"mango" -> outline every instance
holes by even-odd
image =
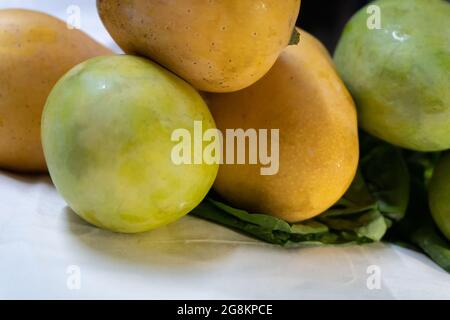
[[[335,59],[339,73],[343,78],[356,102],[361,127],[370,133],[386,141],[404,148],[420,151],[438,151],[450,149],[450,3],[442,0],[379,0],[357,13],[347,25],[335,53]]]
[[[176,130],[186,130],[192,134],[195,121],[201,122],[204,130],[215,129],[215,123],[204,101],[196,90],[184,81],[160,66],[145,59],[131,56],[111,56],[91,59],[73,68],[56,84],[47,101],[42,120],[42,141],[50,175],[56,187],[71,208],[85,220],[99,227],[117,232],[134,233],[151,230],[179,219],[199,204],[210,189],[218,171],[218,164],[177,164],[172,155],[176,143],[171,137]],[[202,149],[193,152],[202,156]]]
[[[442,158],[435,169],[429,187],[429,202],[432,215],[437,225],[449,241],[450,239],[450,154],[448,151]]]
[[[250,138],[246,144],[247,160],[245,164],[230,164],[226,159],[220,167],[214,186],[215,191],[233,206],[255,213],[270,214],[290,222],[297,222],[309,219],[322,213],[336,203],[346,191],[354,178],[358,164],[359,148],[356,110],[352,98],[336,72],[331,57],[322,44],[306,32],[300,31],[301,37],[300,44],[286,48],[282,53],[273,68],[259,81],[248,88],[234,93],[206,94],[206,99],[218,127],[222,132],[231,129],[279,130],[279,167],[276,174],[265,175],[261,169],[266,167],[263,163],[251,164],[248,157],[252,149],[259,146],[250,146]],[[273,145],[277,141],[269,139],[269,144]]]
[[[249,86],[261,78],[273,65],[281,52],[288,44],[298,16],[300,7],[300,0],[213,0],[98,0],[97,5],[100,17],[113,38],[126,53],[145,56],[161,64],[187,81],[200,90],[214,92],[232,92]]]
[[[58,79],[74,66],[91,57],[112,53],[79,30],[69,30],[64,22],[43,13],[26,10],[7,9],[0,11],[0,168],[25,172],[43,172],[47,171],[40,138],[40,127],[42,110],[48,95]]]

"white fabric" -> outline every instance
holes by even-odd
[[[138,235],[120,235],[98,229],[87,224],[72,212],[57,193],[47,176],[23,176],[0,171],[0,298],[58,298],[79,299],[83,298],[164,299],[303,299],[311,298],[330,299],[345,299],[450,298],[450,276],[424,255],[392,245],[378,244],[359,246],[293,249],[289,250],[265,244],[216,225],[190,216],[159,230]],[[47,12],[65,19],[67,5],[79,5],[82,10],[82,28],[102,43],[117,49],[99,21],[95,8],[95,0],[11,1],[1,0],[0,7],[25,7]],[[381,288],[370,290],[373,278],[372,270],[380,271]]]

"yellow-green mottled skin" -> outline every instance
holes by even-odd
[[[421,151],[437,151],[450,149],[450,4],[442,0],[382,0],[372,3],[380,8],[381,29],[370,30],[366,24],[370,16],[365,8],[355,15],[345,29],[335,54],[335,60],[340,73],[356,101],[360,126],[368,132],[393,144],[406,148]]]
[[[170,140],[173,129],[184,128],[193,131],[194,120],[202,121],[204,130],[216,127],[207,107],[197,91],[181,79],[159,66],[145,59],[129,56],[112,56],[91,59],[75,67],[59,81],[49,96],[42,119],[42,141],[49,170],[56,187],[74,211],[92,224],[115,231],[129,233],[146,231],[171,222],[183,216],[200,203],[209,190],[217,174],[218,165],[186,165],[176,166],[171,159],[171,151],[175,143]]]
[[[435,170],[432,179],[430,183],[429,192],[430,207],[434,220],[444,235],[450,240],[450,153],[447,153],[440,161]]]

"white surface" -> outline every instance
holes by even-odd
[[[272,246],[247,238],[225,228],[191,217],[187,217],[178,222],[156,231],[138,235],[120,235],[94,228],[80,219],[67,207],[52,185],[48,177],[25,177],[0,171],[0,298],[225,298],[276,299],[333,298],[348,299],[371,298],[450,298],[450,276],[442,271],[423,255],[393,246],[381,244],[365,246],[322,248],[311,248],[288,250]],[[368,290],[367,285],[367,268],[373,264],[380,268],[382,281],[381,290]],[[81,273],[81,290],[69,290],[67,286],[68,277],[67,270],[70,265],[79,266]]]
[[[198,298],[211,299],[277,299],[336,298],[341,299],[450,298],[450,276],[423,255],[391,245],[379,244],[364,246],[314,248],[286,250],[251,239],[219,226],[191,217],[186,217],[178,222],[156,231],[138,235],[122,235],[110,233],[90,226],[77,217],[65,204],[52,185],[47,176],[35,177],[22,176],[0,171],[0,298],[62,298],[77,299],[81,298],[192,299]],[[65,19],[67,5],[80,5],[82,12],[82,27],[99,41],[114,48],[112,41],[103,28],[96,14],[94,0],[86,1],[9,1],[1,0],[0,7],[17,7],[38,9]],[[367,268],[376,265],[381,272],[381,290],[369,290],[367,286],[368,275]],[[80,290],[70,290],[67,285],[70,276],[67,272],[72,264],[80,268]]]

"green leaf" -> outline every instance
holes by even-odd
[[[249,214],[243,210],[233,208],[227,205],[220,202],[209,199],[209,201],[217,207],[239,219],[243,221],[257,225],[263,228],[270,229],[277,231],[290,232],[291,229],[289,224],[282,220],[268,215],[258,214]]]
[[[445,270],[450,273],[450,245],[448,241],[442,236],[435,226],[428,224],[428,225],[416,228],[409,236],[412,242],[418,246],[433,260],[440,266]]]
[[[331,245],[353,243],[364,243],[380,241],[392,224],[404,216],[408,202],[409,192],[409,174],[400,150],[394,147],[362,133],[361,140],[361,150],[362,158],[359,170],[351,186],[345,195],[331,209],[314,219],[295,224],[291,224],[275,217],[260,213],[250,213],[240,209],[234,208],[211,195],[191,213],[195,216],[215,222],[269,243],[290,247],[294,246],[317,245]]]
[[[289,42],[289,46],[293,45],[297,45],[299,44],[301,35],[297,29],[298,28],[294,28]]]
[[[407,245],[413,245],[420,249],[445,270],[450,273],[450,243],[441,233],[436,226],[433,220],[428,206],[427,187],[428,181],[439,156],[435,153],[427,154],[415,152],[405,151],[405,154],[412,179],[410,201],[405,218],[389,232],[388,237],[389,241],[397,243],[403,243]]]
[[[329,228],[325,225],[319,222],[313,220],[309,220],[302,223],[294,224],[291,227],[291,232],[295,234],[303,235],[314,234],[324,234],[328,232],[329,232]]]
[[[365,180],[370,193],[375,199],[380,211],[386,216],[395,221],[401,220],[404,216],[408,206],[410,189],[410,178],[407,166],[400,149],[393,147],[378,140],[366,134],[361,135],[362,155],[360,166]]]

